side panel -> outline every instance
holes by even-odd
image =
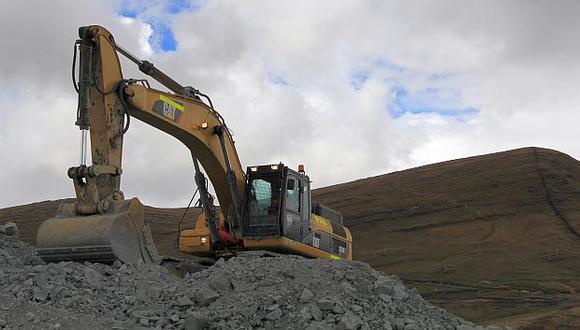
[[[352,238],[348,229],[325,218],[315,214],[311,214],[312,222],[312,228],[314,236],[313,239],[313,246],[318,247],[332,254],[340,256],[342,258],[350,259],[352,255],[351,251],[352,249]]]

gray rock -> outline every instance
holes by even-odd
[[[272,297],[272,298],[276,304],[280,305],[282,302],[282,298],[284,298],[280,295],[276,295]]]
[[[119,268],[119,272],[122,273],[127,273],[128,269],[128,266],[126,264],[122,264]]]
[[[218,299],[220,295],[218,293],[211,289],[206,287],[203,287],[196,291],[194,295],[196,304],[199,306],[203,307],[208,306],[213,302]]]
[[[299,314],[302,319],[306,321],[311,319],[312,317],[311,313],[310,312],[310,308],[307,306],[305,306],[300,309]]]
[[[393,283],[386,278],[384,277],[379,277],[373,284],[373,289],[376,294],[387,294],[391,295],[393,291],[392,287]]]
[[[17,236],[19,235],[19,231],[17,225],[13,222],[9,222],[4,225],[0,227],[0,233],[5,234],[11,236]]]
[[[225,263],[225,259],[223,258],[221,258],[215,262],[214,266],[218,266],[219,267],[224,265]]]
[[[307,303],[313,298],[313,294],[312,291],[307,288],[304,288],[300,297],[300,302],[303,303]]]
[[[102,286],[101,279],[102,275],[97,271],[92,268],[88,267],[87,267],[85,268],[84,269],[84,276],[85,280],[89,287],[96,289],[100,289]]]
[[[403,301],[407,300],[409,297],[409,295],[405,288],[401,285],[397,285],[393,287],[393,296],[397,299]]]
[[[394,322],[392,323],[394,330],[404,330],[405,326],[405,321],[402,319],[398,318],[392,321]]]
[[[182,297],[173,302],[173,304],[174,306],[183,307],[193,306],[194,304],[192,300],[187,297]]]
[[[35,319],[35,314],[31,312],[27,312],[25,315],[25,317],[27,321],[31,321]]]
[[[332,313],[339,314],[343,314],[344,312],[344,311],[343,307],[339,304],[335,304],[332,310],[334,312]]]
[[[414,321],[410,320],[408,320],[405,325],[404,328],[404,330],[422,330]]]
[[[211,280],[209,283],[209,288],[215,291],[222,293],[226,293],[232,290],[234,288],[233,287],[229,280],[221,279],[214,279],[216,280]]]
[[[324,298],[317,302],[317,306],[322,310],[324,311],[327,310],[333,310],[335,304],[334,301]]]
[[[33,288],[33,299],[38,302],[43,302],[47,301],[49,294],[47,290],[41,289],[37,287]]]
[[[382,325],[382,329],[385,330],[393,330],[392,324],[387,319]]]
[[[320,322],[312,322],[304,329],[307,330],[326,330],[328,329],[328,325],[324,323]]]
[[[150,299],[156,300],[160,297],[161,291],[162,290],[158,287],[153,286],[148,288],[147,295]]]
[[[271,311],[273,311],[280,308],[280,305],[278,304],[275,304],[271,305],[267,307],[266,306],[266,310]]]
[[[282,276],[290,279],[294,279],[295,277],[294,271],[292,269],[286,268],[282,270],[281,273]]]
[[[313,319],[317,321],[322,321],[322,312],[317,306],[313,305],[312,305],[310,309],[310,313]]]
[[[202,314],[198,312],[193,312],[190,316],[186,318],[183,324],[185,330],[200,330],[205,329],[210,327],[210,323],[207,317],[206,317]]]
[[[278,308],[266,314],[265,319],[269,321],[273,321],[277,320],[281,318],[283,314],[282,310]]]
[[[340,329],[349,330],[354,330],[358,329],[358,327],[362,325],[362,322],[359,317],[355,315],[352,312],[348,311],[340,318],[339,325]]]
[[[356,292],[357,291],[355,287],[354,287],[347,281],[343,281],[342,280],[341,285],[345,290],[352,292]]]

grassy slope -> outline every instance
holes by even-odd
[[[571,308],[580,302],[575,292],[580,288],[580,239],[573,231],[580,227],[580,163],[571,157],[551,150],[526,148],[517,150],[441,163],[319,189],[315,192],[314,197],[341,211],[353,233],[356,244],[355,258],[367,261],[376,268],[386,272],[398,274],[407,282],[418,287],[428,299],[468,319],[485,323],[509,323],[524,326],[532,323],[549,325],[553,323],[561,325],[572,322],[580,326],[579,313]],[[559,312],[541,321],[542,313],[552,313]]]
[[[475,322],[519,325],[533,328],[580,327],[580,310],[573,308],[580,303],[576,293],[580,286],[580,238],[573,232],[580,232],[580,163],[569,156],[551,150],[526,148],[517,150],[446,162],[318,189],[312,194],[315,198],[341,211],[353,233],[355,241],[355,258],[367,261],[377,269],[397,274],[408,283],[417,287],[431,301]],[[24,239],[32,243],[39,223],[56,213],[58,201],[49,201],[0,210],[0,222],[12,220],[18,222]],[[146,207],[146,216],[153,229],[155,239],[162,253],[175,254],[177,224],[184,209],[163,209]],[[189,210],[184,222],[185,226],[192,223],[199,210]]]

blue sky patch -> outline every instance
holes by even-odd
[[[390,115],[397,118],[407,113],[417,114],[424,113],[435,113],[440,115],[457,117],[474,116],[478,114],[479,110],[474,107],[466,107],[462,104],[461,93],[458,91],[447,89],[431,88],[415,91],[410,91],[400,86],[393,89],[394,98],[386,105]]]
[[[350,83],[357,91],[360,90],[369,78],[370,76],[370,70],[361,70],[355,72],[351,74],[351,79]]]
[[[447,81],[455,75],[451,72],[431,73],[407,67],[386,59],[368,57],[361,60],[350,72],[350,85],[357,91],[363,88],[367,81],[372,77],[377,79],[386,86],[396,86],[391,89],[392,96],[385,105],[390,115],[395,118],[400,117],[407,113],[415,114],[428,113],[434,113],[445,116],[451,116],[461,120],[471,116],[475,116],[479,113],[479,109],[465,105],[460,90],[441,86],[445,86]],[[419,82],[430,86],[420,89],[411,89],[406,87],[405,80],[414,83]]]
[[[137,17],[137,11],[126,6],[123,6],[122,4],[119,14],[124,17],[135,18]]]
[[[198,9],[202,6],[201,5],[200,1],[177,0],[169,0],[171,1],[166,1],[167,11],[171,14],[177,14],[183,11],[190,11]]]
[[[367,58],[363,60],[363,64],[358,66],[358,68],[352,70],[350,76],[350,83],[353,88],[357,91],[361,89],[375,71],[380,70],[387,70],[392,73],[399,74],[404,74],[409,72],[410,70],[407,68],[394,62],[385,59],[371,58]],[[384,81],[392,81],[392,79],[384,79]]]
[[[173,32],[167,24],[160,23],[154,24],[151,24],[153,29],[153,33],[149,40],[150,44],[153,43],[152,46],[157,45],[161,50],[166,52],[169,51],[175,51],[177,47],[177,43],[174,37]]]
[[[201,2],[196,0],[171,0],[158,2],[154,1],[140,1],[122,0],[118,14],[124,17],[134,18],[138,18],[151,25],[153,33],[149,39],[149,43],[156,52],[164,52],[175,51],[177,48],[177,42],[171,28],[171,21],[175,15],[183,11],[188,11],[195,10],[201,7]]]
[[[286,86],[289,85],[288,79],[284,75],[272,72],[273,71],[268,71],[268,76],[270,80],[272,83]]]
[[[376,67],[386,68],[393,71],[397,72],[402,73],[409,70],[409,69],[401,65],[391,61],[389,61],[385,59],[375,59],[373,62]]]

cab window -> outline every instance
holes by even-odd
[[[252,217],[259,216],[257,217],[268,216],[276,216],[279,212],[279,199],[280,193],[279,188],[279,184],[276,184],[278,178],[275,176],[266,176],[259,178],[253,178],[250,183],[249,198],[249,215]]]
[[[286,209],[298,213],[300,212],[300,192],[299,181],[293,178],[288,178],[286,189]]]

